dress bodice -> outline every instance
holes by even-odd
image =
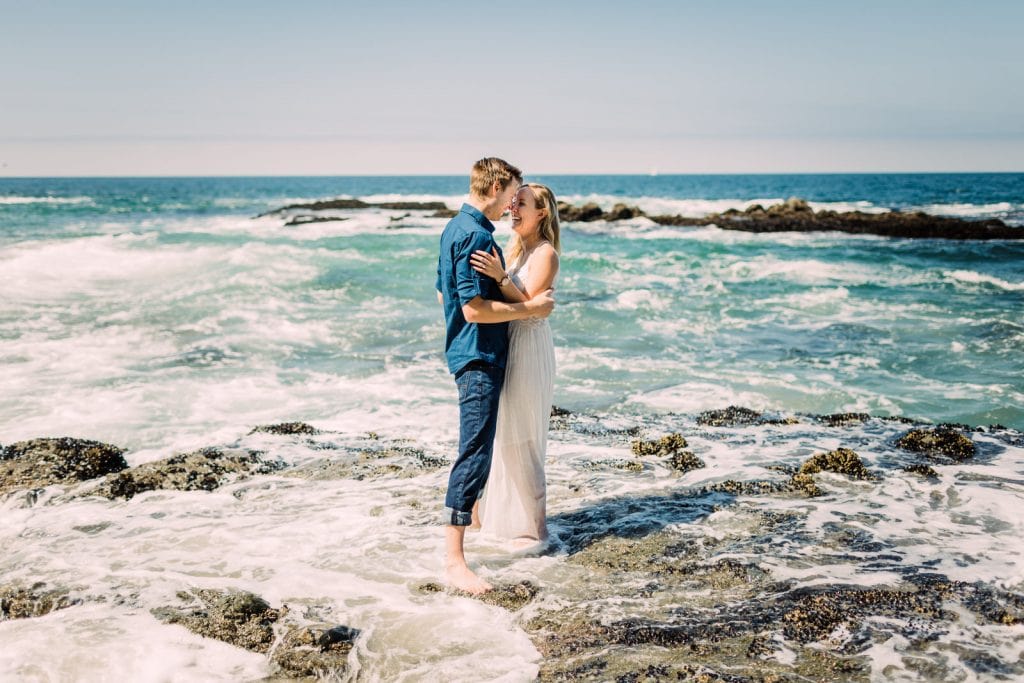
[[[526,292],[526,286],[525,285],[528,278],[531,261],[534,259],[531,253],[529,258],[523,259],[521,254],[508,270],[508,274],[511,280],[521,291]],[[539,326],[547,323],[546,318],[532,317],[511,322],[514,324],[518,324],[522,326]]]

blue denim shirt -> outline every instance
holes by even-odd
[[[505,301],[497,284],[492,278],[476,272],[470,265],[470,256],[475,250],[490,251],[497,246],[493,238],[494,226],[479,210],[468,204],[463,204],[459,213],[449,221],[441,236],[436,287],[442,294],[446,328],[445,354],[450,372],[455,374],[471,361],[481,360],[499,367],[505,367],[508,347],[508,323],[475,324],[466,322],[461,307],[477,296],[490,300]],[[504,260],[499,246],[498,252],[504,266]]]

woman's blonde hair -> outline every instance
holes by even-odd
[[[559,216],[556,197],[549,188],[539,183],[526,183],[521,187],[530,189],[536,199],[535,208],[545,210],[545,214],[542,218],[538,228],[541,238],[550,242],[557,253],[561,253]],[[523,247],[519,235],[514,233],[507,248],[507,261],[511,263],[516,261],[523,251]]]

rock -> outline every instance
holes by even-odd
[[[869,472],[864,465],[862,460],[858,454],[852,450],[844,448],[840,448],[829,452],[815,454],[801,466],[799,473],[808,475],[824,471],[829,471],[843,474],[855,479],[877,481],[877,477]]]
[[[142,492],[161,489],[186,491],[197,490],[211,491],[237,478],[274,472],[285,466],[282,462],[264,460],[260,452],[244,450],[230,451],[213,448],[205,448],[192,452],[176,455],[166,459],[140,465],[107,477],[105,481],[95,489],[88,492],[89,495],[98,495],[113,499],[118,498],[129,499]]]
[[[297,215],[289,219],[284,225],[286,227],[302,225],[314,223],[333,222],[337,222],[349,220],[349,217],[316,216],[304,215]]]
[[[404,201],[370,203],[357,199],[341,198],[307,203],[291,204],[257,215],[256,218],[297,210],[321,211],[328,210],[346,210],[376,208],[382,209],[399,210],[447,211],[447,205],[440,201],[426,202]]]
[[[667,463],[669,467],[681,473],[684,473],[692,470],[706,467],[705,462],[690,451],[682,450],[674,453],[668,458]]]
[[[558,203],[559,220],[566,222],[592,222],[604,219],[604,212],[597,203],[590,202],[578,207],[562,202]]]
[[[343,626],[324,628],[299,627],[290,629],[270,654],[271,670],[275,676],[314,678],[320,680],[334,676],[346,670],[348,665],[348,656],[360,632],[356,629]]]
[[[837,413],[835,414],[821,415],[814,417],[818,422],[834,427],[842,427],[858,425],[870,420],[870,415],[863,413]]]
[[[434,218],[445,218],[449,219],[457,215],[459,212],[455,210],[447,209],[440,209],[431,214],[429,217]]]
[[[610,221],[627,220],[644,216],[644,212],[636,207],[630,206],[620,203],[616,203],[612,209],[603,216],[604,220]]]
[[[254,428],[249,432],[250,434],[259,433],[265,433],[281,435],[316,435],[321,432],[310,425],[303,422],[287,422],[278,424],[266,425],[261,425]]]
[[[151,610],[154,616],[165,623],[178,624],[199,635],[216,639],[250,651],[266,653],[274,639],[273,625],[281,616],[281,610],[272,608],[266,601],[253,593],[231,590],[194,589],[190,592],[178,592],[178,598],[188,604],[187,608],[162,607]]]
[[[61,438],[43,438],[13,443],[0,449],[0,493],[18,489],[45,487],[54,484],[68,485],[95,478],[125,469],[128,465],[123,456],[123,449],[99,442],[65,437]]]
[[[962,461],[972,458],[975,454],[976,449],[972,440],[949,426],[941,425],[933,429],[915,429],[908,432],[897,439],[895,444],[899,447],[909,451],[921,453],[932,458],[949,458],[955,461]]]
[[[69,591],[61,589],[47,589],[46,583],[38,582],[27,588],[22,586],[14,585],[0,586],[0,621],[8,619],[21,619],[42,616],[51,612],[69,607],[73,605],[80,604],[81,600],[74,600],[69,597]]]
[[[392,476],[397,477],[414,477],[430,471],[447,467],[450,463],[445,459],[428,455],[421,449],[407,446],[392,444],[383,444],[379,447],[365,448],[331,458],[318,460],[282,472],[283,476],[315,480],[353,479],[359,481]]]
[[[938,473],[930,466],[922,464],[914,464],[903,468],[904,472],[915,474],[931,479],[938,479]]]
[[[723,427],[728,426],[741,426],[761,423],[762,413],[744,407],[730,406],[723,410],[713,410],[700,413],[697,417],[698,424],[705,426]]]
[[[835,231],[854,234],[871,234],[902,238],[933,238],[967,240],[985,240],[996,239],[1017,240],[1024,239],[1024,229],[1009,226],[997,219],[975,220],[931,215],[920,212],[909,213],[894,211],[872,214],[857,211],[840,213],[829,211],[814,212],[804,199],[793,198],[765,209],[755,204],[742,212],[732,210],[697,218],[674,215],[648,216],[653,222],[663,225],[699,227],[713,225],[726,230],[738,230],[758,233],[796,231]]]
[[[681,434],[673,433],[656,440],[636,440],[632,442],[631,447],[634,454],[638,456],[661,456],[670,455],[685,447],[689,444]]]
[[[430,582],[419,585],[416,589],[426,593],[433,593],[444,592],[454,596],[472,598],[488,604],[501,607],[510,611],[517,611],[534,599],[540,590],[531,582],[524,580],[514,584],[497,584],[488,592],[476,595],[457,590],[449,589],[442,585],[435,582]]]

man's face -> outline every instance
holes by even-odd
[[[498,192],[493,210],[486,216],[490,220],[498,220],[507,212],[520,187],[518,181],[511,180],[505,189]]]

